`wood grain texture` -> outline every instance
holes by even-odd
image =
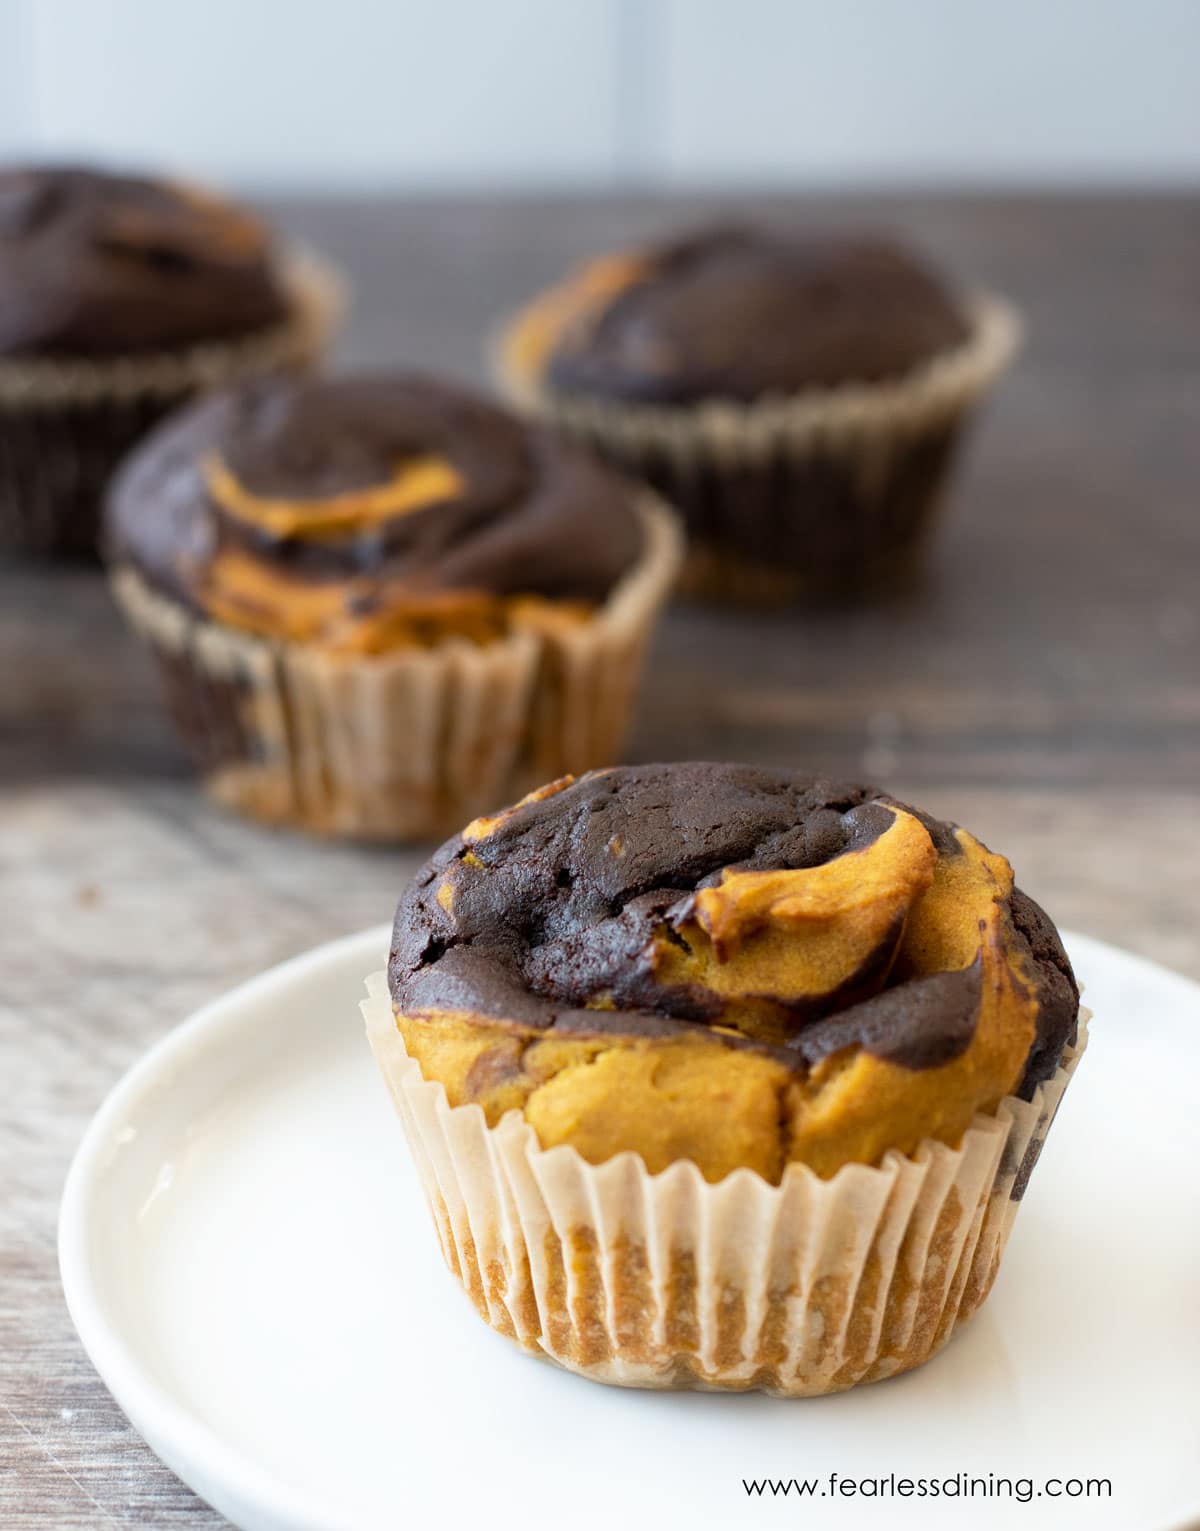
[[[1200,199],[1154,198],[916,198],[769,204],[775,214],[890,225],[1017,300],[1030,322],[1029,345],[970,443],[931,574],[922,589],[879,610],[749,618],[677,608],[661,628],[630,751],[635,759],[713,756],[784,762],[880,780],[939,814],[959,819],[1012,858],[1023,883],[1060,920],[1200,976],[1195,869],[1200,859]],[[156,1037],[231,984],[316,942],[386,919],[419,853],[354,849],[270,834],[230,819],[198,799],[162,715],[146,659],[120,626],[98,574],[0,566],[0,1047],[8,1086],[0,1112],[0,1524],[7,1528],[222,1524],[149,1454],[94,1375],[70,1329],[57,1279],[53,1237],[58,1195],[73,1146],[104,1092]],[[481,339],[495,319],[573,258],[701,216],[707,203],[652,200],[286,205],[283,222],[342,261],[359,293],[340,357],[345,364],[411,363],[479,381]]]

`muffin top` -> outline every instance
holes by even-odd
[[[527,309],[511,336],[514,360],[559,393],[683,406],[712,398],[739,401],[897,378],[964,341],[968,330],[960,309],[934,276],[909,253],[886,240],[733,227],[712,229],[659,247],[610,255],[589,263]]]
[[[452,635],[485,642],[524,624],[586,615],[639,559],[643,538],[636,488],[577,449],[462,390],[416,376],[373,376],[330,380],[269,379],[208,398],[181,411],[148,437],[117,476],[109,496],[107,535],[110,557],[135,569],[155,589],[224,624],[265,635],[364,654]]]
[[[1076,1026],[1079,993],[1056,930],[1036,904],[1014,886],[1010,865],[967,833],[867,787],[736,765],[692,763],[611,769],[556,782],[493,818],[478,820],[437,852],[399,901],[389,972],[394,1008],[408,1049],[457,1105],[477,1101],[493,1123],[510,1108],[522,1111],[545,1147],[571,1142],[592,1163],[632,1149],[655,1171],[688,1157],[712,1180],[744,1165],[777,1182],[788,1161],[803,1161],[825,1176],[848,1162],[874,1163],[891,1148],[910,1153],[927,1136],[955,1144],[974,1116],[1014,1092],[1027,1097],[1055,1070]]]
[[[130,175],[107,174],[85,168],[0,168],[0,357],[108,358],[238,337],[280,322],[288,313],[288,302],[277,275],[265,226],[249,212],[186,187]]]

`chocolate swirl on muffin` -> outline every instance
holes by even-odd
[[[737,227],[712,229],[664,246],[603,257],[588,264],[528,309],[521,323],[526,346],[541,353],[544,380],[560,394],[666,405],[686,405],[717,398],[747,403],[766,397],[898,378],[963,342],[969,330],[964,315],[933,274],[903,249],[881,238],[808,234]]]
[[[455,634],[481,643],[523,625],[587,615],[640,557],[644,540],[635,490],[584,454],[469,394],[421,377],[381,376],[317,382],[269,380],[207,401],[165,425],[138,453],[114,486],[110,506],[110,545],[115,560],[130,559],[154,588],[229,626],[262,635],[366,654]]]
[[[924,1137],[956,1142],[975,1115],[1051,1076],[1075,1030],[1079,993],[1057,934],[1043,912],[1014,886],[1010,865],[967,833],[872,790],[776,771],[710,763],[613,769],[555,783],[494,818],[478,820],[436,853],[399,903],[389,973],[394,1008],[407,1048],[457,1105],[476,1100],[493,1123],[508,1109],[522,1110],[545,1147],[569,1142],[594,1163],[631,1148],[655,1171],[678,1158],[693,1158],[712,1181],[743,1164],[776,1181],[789,1161],[801,1160],[827,1176],[847,1162],[875,1163],[890,1148],[911,1152]]]
[[[291,304],[278,275],[266,227],[250,212],[187,187],[135,176],[68,167],[0,169],[0,357],[110,358],[234,338],[276,325],[288,316]]]

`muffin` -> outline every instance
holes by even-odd
[[[702,596],[750,601],[853,596],[905,583],[917,567],[957,444],[977,402],[1010,358],[1018,330],[1013,313],[994,297],[952,294],[915,256],[884,240],[735,227],[713,229],[676,242],[595,259],[536,300],[505,329],[496,353],[500,381],[512,397],[599,448],[612,461],[641,475],[680,509],[690,538],[684,586]]]
[[[420,377],[376,376],[324,381],[262,379],[191,405],[153,432],[118,473],[109,498],[106,543],[118,600],[158,656],[175,718],[213,795],[253,817],[328,833],[371,838],[440,838],[466,819],[552,775],[611,761],[619,751],[647,638],[677,569],[681,539],[674,519],[644,487],[628,482],[578,448],[460,390]]]
[[[179,402],[216,384],[311,363],[323,349],[336,315],[337,291],[331,274],[310,259],[277,253],[264,226],[250,212],[178,184],[78,168],[0,168],[0,551],[83,555],[95,547],[103,487],[118,461],[151,424]]]
[[[365,1013],[370,1042],[410,1139],[449,1264],[488,1323],[526,1348],[597,1380],[647,1387],[763,1388],[783,1395],[820,1395],[922,1364],[985,1299],[1044,1137],[1085,1040],[1077,986],[1054,925],[1014,884],[1010,864],[966,832],[872,789],[746,766],[692,763],[619,768],[555,782],[449,840],[418,874],[398,904],[388,977],[371,979]]]

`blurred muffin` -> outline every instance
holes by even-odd
[[[1009,863],[965,832],[868,788],[741,766],[692,763],[615,769],[553,783],[507,811],[472,822],[420,871],[398,905],[387,985],[377,981],[365,1009],[370,1040],[413,1144],[450,1264],[492,1325],[591,1377],[644,1386],[764,1387],[791,1395],[832,1391],[920,1365],[984,1299],[1049,1123],[1082,1045],[1077,986],[1053,924],[1016,886]]]
[[[178,184],[71,167],[0,169],[0,551],[83,554],[94,548],[104,485],[120,458],[157,418],[197,391],[264,372],[307,366],[322,352],[335,318],[338,297],[331,275],[313,263],[277,252],[263,223],[246,210]]]
[[[674,520],[642,486],[629,483],[581,451],[471,395],[427,379],[398,376],[312,382],[273,378],[192,405],[154,432],[118,474],[108,503],[107,546],[119,601],[159,655],[174,715],[215,796],[254,817],[330,833],[377,838],[437,838],[474,813],[551,775],[611,760],[619,750],[647,637],[677,568],[681,540]]]
[[[806,595],[851,595],[904,582],[922,549],[957,441],[977,401],[1008,361],[1017,336],[1014,315],[994,298],[953,296],[911,253],[879,239],[806,235],[745,228],[718,228],[664,246],[601,257],[539,297],[506,328],[498,352],[500,380],[512,396],[581,437],[661,490],[683,513],[691,544],[684,584],[696,594],[759,601]]]

